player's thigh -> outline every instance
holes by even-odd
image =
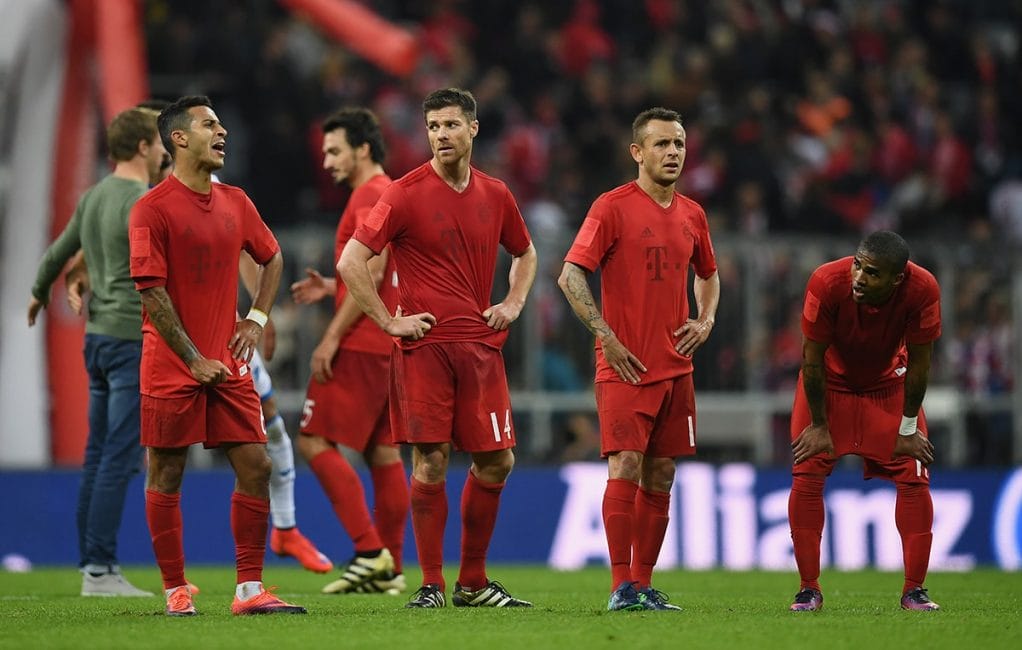
[[[382,415],[389,422],[388,400],[389,396],[390,357],[354,351],[341,350],[333,362],[333,379],[321,384],[311,377],[308,387],[300,427],[301,433],[324,437],[333,442],[362,452],[367,446]]]
[[[606,456],[612,453],[623,451],[635,451],[646,455],[657,414],[666,399],[666,382],[637,386],[616,381],[596,383],[595,396],[600,427],[601,445],[601,455]]]
[[[142,446],[147,447],[171,449],[186,447],[192,444],[206,441],[208,425],[207,414],[207,394],[205,390],[199,389],[187,396],[171,398],[161,398],[142,394],[140,400],[140,437]]]
[[[455,406],[455,376],[445,350],[448,344],[431,344],[412,349],[395,349],[391,363],[391,387],[390,396],[391,424],[394,441],[415,444],[446,443],[451,441]]]
[[[903,413],[904,401],[904,386],[899,384],[882,390],[859,396],[858,408],[861,420],[862,436],[862,454],[864,461],[864,477],[869,478],[882,478],[902,483],[917,484],[929,484],[929,469],[913,458],[905,456],[892,458]],[[920,408],[917,427],[924,436],[929,435],[924,411]]]
[[[668,386],[667,395],[655,420],[646,454],[647,456],[659,458],[674,458],[694,455],[696,451],[696,405],[692,374],[687,374],[665,382]]]
[[[512,448],[515,444],[515,436],[505,364],[500,350],[478,343],[460,343],[449,345],[449,352],[456,374],[455,414],[453,428],[453,440],[457,448],[471,452],[485,452]]]
[[[266,434],[259,397],[250,381],[224,382],[209,391],[207,406],[207,426],[206,447],[215,447],[225,443],[266,443]]]

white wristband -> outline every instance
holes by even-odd
[[[251,308],[246,317],[246,319],[256,323],[264,329],[268,320],[268,315],[262,311],[255,308]]]
[[[899,429],[899,435],[904,436],[913,436],[917,431],[917,417],[911,417],[903,416]]]

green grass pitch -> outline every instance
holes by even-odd
[[[868,571],[824,574],[825,609],[821,612],[793,614],[786,609],[799,584],[791,573],[662,571],[654,575],[658,587],[685,609],[681,612],[605,612],[609,573],[603,568],[564,573],[537,567],[491,566],[490,576],[502,581],[514,595],[534,601],[533,610],[454,609],[439,611],[403,609],[405,598],[379,595],[325,596],[318,591],[330,578],[288,567],[270,566],[264,576],[266,585],[278,585],[278,595],[309,608],[308,616],[231,617],[234,571],[226,567],[191,567],[187,574],[203,591],[195,600],[199,617],[173,620],[162,615],[163,598],[115,599],[79,598],[80,577],[74,568],[41,568],[25,574],[0,573],[0,648],[173,648],[177,650],[320,648],[515,650],[629,648],[807,648],[877,650],[884,648],[932,650],[944,648],[989,650],[1022,647],[1022,574],[983,569],[967,573],[937,573],[928,579],[931,596],[943,606],[940,612],[907,612],[899,609],[901,575]],[[150,568],[129,568],[124,572],[137,586],[158,592],[159,572]],[[414,583],[421,576],[414,566],[407,575]]]

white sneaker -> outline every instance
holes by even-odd
[[[355,588],[355,593],[364,593],[368,594],[377,593],[389,595],[399,595],[407,590],[407,586],[405,577],[402,572],[397,574],[390,574],[378,579],[374,579]]]
[[[136,588],[119,573],[105,573],[98,576],[94,576],[86,572],[83,577],[81,596],[88,597],[153,597],[154,593]]]
[[[388,577],[393,573],[394,561],[389,549],[383,548],[378,556],[374,558],[361,557],[356,555],[350,562],[339,579],[328,584],[322,589],[322,593],[331,594],[353,593],[360,587],[374,580]]]

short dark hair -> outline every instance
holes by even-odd
[[[903,271],[910,257],[910,250],[904,239],[894,231],[876,231],[866,236],[859,245],[858,251],[888,263],[895,272],[899,273]]]
[[[351,147],[356,148],[364,144],[369,143],[370,157],[376,164],[383,164],[387,152],[378,119],[373,112],[366,108],[360,107],[349,107],[337,110],[326,119],[322,127],[322,132],[326,134],[338,129],[344,129],[347,142]]]
[[[187,129],[190,123],[188,112],[190,108],[198,106],[206,106],[212,108],[212,104],[207,96],[199,96],[191,95],[181,97],[164,108],[160,113],[157,121],[159,129],[159,133],[165,147],[172,157],[176,157],[176,150],[170,135],[174,130]]]
[[[153,143],[157,135],[157,127],[155,115],[142,109],[132,108],[121,112],[113,118],[107,130],[107,145],[110,157],[116,162],[130,161],[138,152],[139,142],[143,141],[149,144]]]
[[[680,114],[676,111],[661,107],[654,107],[643,111],[634,119],[632,126],[632,142],[636,144],[641,144],[643,135],[641,132],[648,122],[655,120],[682,123]]]
[[[424,100],[422,105],[424,117],[428,112],[452,106],[460,108],[470,122],[476,120],[477,112],[477,104],[472,92],[458,88],[445,88],[431,92]]]

